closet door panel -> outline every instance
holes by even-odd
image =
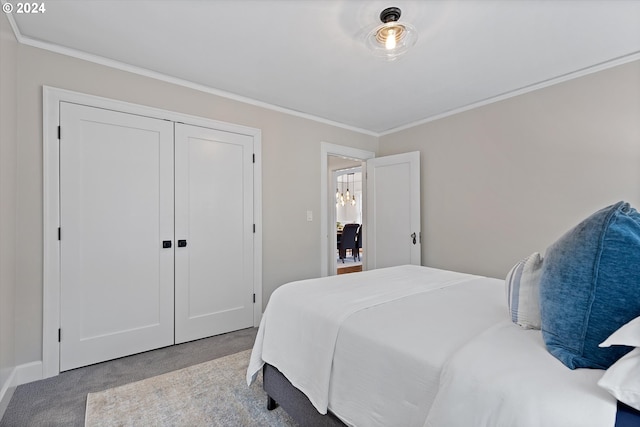
[[[184,241],[186,246],[177,245],[175,262],[176,274],[175,292],[176,298],[176,343],[184,342],[253,326],[253,140],[249,136],[176,123],[175,134],[175,188],[176,242]]]
[[[61,323],[60,366],[61,371],[173,344],[173,248],[162,248],[162,240],[173,240],[173,126],[171,122],[62,102],[60,111],[61,129],[60,154],[61,258]]]

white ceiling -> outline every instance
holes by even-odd
[[[378,135],[588,72],[640,58],[640,0],[463,0],[459,1],[373,0],[217,0],[213,1],[113,0],[46,0],[46,12],[38,14],[11,14],[19,41],[146,74],[147,69],[159,76],[237,99],[299,114]],[[401,20],[413,24],[419,32],[417,43],[406,55],[393,63],[374,58],[364,45],[364,35],[379,23],[379,12],[390,5],[402,8]]]

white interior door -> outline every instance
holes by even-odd
[[[367,269],[371,269],[408,264],[421,265],[420,196],[420,159],[419,152],[411,152],[367,160],[366,167],[366,211],[365,242],[366,247],[365,258]]]
[[[60,247],[61,279],[60,302],[61,316],[60,371],[173,344],[173,317],[174,247],[163,248],[163,240],[173,242],[173,123],[166,121],[62,102],[60,109],[61,138],[60,143],[60,210],[61,232]]]
[[[176,246],[175,321],[176,343],[188,341],[253,326],[253,252],[254,248],[253,211],[253,139],[249,136],[176,123],[175,134],[175,162],[176,184],[175,192],[176,242],[184,241],[184,246]]]

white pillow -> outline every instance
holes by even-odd
[[[631,346],[636,348],[621,358],[606,370],[602,378],[599,380],[598,385],[605,389],[620,401],[637,410],[640,410],[640,317],[637,317],[626,324],[616,331],[599,346],[602,347],[608,347],[612,345],[624,345]]]
[[[539,287],[543,261],[541,256],[537,251],[516,264],[508,273],[505,280],[507,301],[512,321],[525,329],[540,329],[541,323],[539,297]]]
[[[624,345],[634,347],[640,347],[640,316],[625,324],[612,334],[603,342],[598,347],[609,347],[612,345]]]

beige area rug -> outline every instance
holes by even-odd
[[[295,426],[295,422],[279,407],[273,411],[266,410],[266,394],[263,390],[261,376],[248,388],[245,377],[250,355],[250,350],[242,352],[186,368],[100,392],[88,394],[85,421],[86,427],[104,426]]]

